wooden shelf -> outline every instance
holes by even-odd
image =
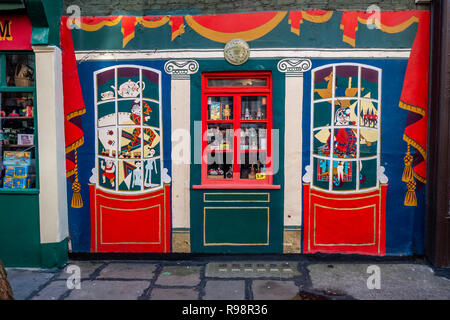
[[[8,119],[13,120],[30,120],[35,118],[33,117],[26,117],[21,116],[17,117],[0,117],[0,119],[4,120]]]
[[[25,145],[9,144],[3,144],[0,146],[5,147],[33,147],[36,145]]]

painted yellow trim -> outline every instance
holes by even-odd
[[[406,110],[416,113],[421,114],[419,115],[425,116],[426,112],[424,109],[419,107],[408,104],[402,101],[399,102],[399,107]]]
[[[242,39],[246,41],[251,41],[259,38],[263,36],[269,32],[277,26],[283,19],[288,12],[284,11],[283,12],[279,12],[269,21],[263,25],[258,27],[251,30],[239,32],[229,33],[221,32],[212,30],[205,27],[196,22],[191,15],[186,15],[185,19],[188,25],[198,33],[204,37],[217,42],[226,43],[231,40],[237,38]]]
[[[170,21],[170,16],[164,16],[163,18],[157,21],[149,21],[142,18],[144,17],[136,17],[136,22],[147,28],[157,28],[162,26],[168,22]]]
[[[81,138],[72,144],[68,146],[66,146],[66,154],[69,153],[84,144],[84,137],[81,137]]]
[[[376,204],[361,207],[353,208],[337,208],[329,207],[317,204],[314,204],[314,237],[313,241],[315,246],[362,246],[375,245],[376,243]],[[373,229],[374,233],[373,238],[373,242],[371,243],[356,244],[354,243],[328,243],[324,244],[316,242],[316,207],[319,207],[327,209],[336,210],[340,211],[341,210],[347,210],[356,211],[362,209],[368,208],[372,208],[373,206],[374,212],[374,221]]]
[[[119,209],[100,205],[100,244],[104,245],[119,244],[160,244],[161,242],[161,206],[162,205],[158,204],[156,205],[144,208],[134,209]],[[159,217],[159,242],[103,242],[102,221],[103,214],[102,210],[103,208],[115,210],[127,211],[132,212],[150,209],[157,207],[158,207]]]
[[[111,21],[102,21],[96,24],[92,25],[93,24],[88,24],[81,22],[81,29],[85,31],[96,31],[100,29],[105,26],[113,26],[117,24],[122,20],[122,16],[120,16],[115,19]],[[71,24],[76,24],[75,20],[71,20]]]
[[[390,33],[397,33],[401,32],[405,30],[414,23],[419,23],[419,18],[413,16],[407,20],[395,26],[388,26],[381,23],[379,19],[374,19],[375,21],[375,25],[380,28],[383,32]],[[358,17],[358,22],[362,24],[367,24],[368,19],[364,19],[360,17]]]
[[[80,116],[86,113],[86,109],[84,108],[79,110],[78,110],[71,113],[67,115],[66,116],[66,120],[69,121],[73,118],[78,117],[76,116]]]
[[[206,203],[214,203],[221,202],[219,203],[234,202],[244,202],[248,203],[257,202],[269,203],[270,201],[270,193],[204,193],[203,196],[203,202]],[[217,200],[210,201],[212,200],[206,200],[206,195],[230,195],[228,194],[236,195],[267,195],[267,200],[227,200],[225,201]]]
[[[311,15],[306,12],[307,11],[302,11],[302,18],[310,22],[318,23],[322,23],[326,22],[330,20],[333,14],[333,11],[327,11],[327,13],[322,15]]]

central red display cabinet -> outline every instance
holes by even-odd
[[[163,153],[162,115],[161,100],[161,74],[159,70],[136,65],[118,65],[94,71],[95,129],[96,136],[95,143],[95,167],[90,182],[91,230],[91,252],[170,252],[170,179],[164,166]]]

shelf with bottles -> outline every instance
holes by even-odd
[[[241,122],[248,121],[258,121],[263,122],[267,120],[267,96],[241,96]]]
[[[242,123],[240,133],[240,150],[259,151],[265,151],[267,148],[267,131],[265,123],[251,124],[246,123]]]

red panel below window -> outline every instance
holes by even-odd
[[[166,185],[160,190],[138,195],[126,195],[109,193],[99,189],[94,185],[90,185],[91,215],[91,251],[96,252],[170,252],[170,185]]]
[[[309,184],[304,184],[304,226],[303,249],[304,253],[326,252],[331,253],[349,253],[375,255],[385,255],[385,206],[387,185],[383,185],[377,190],[369,192],[361,192],[353,194],[335,194],[311,189]]]

